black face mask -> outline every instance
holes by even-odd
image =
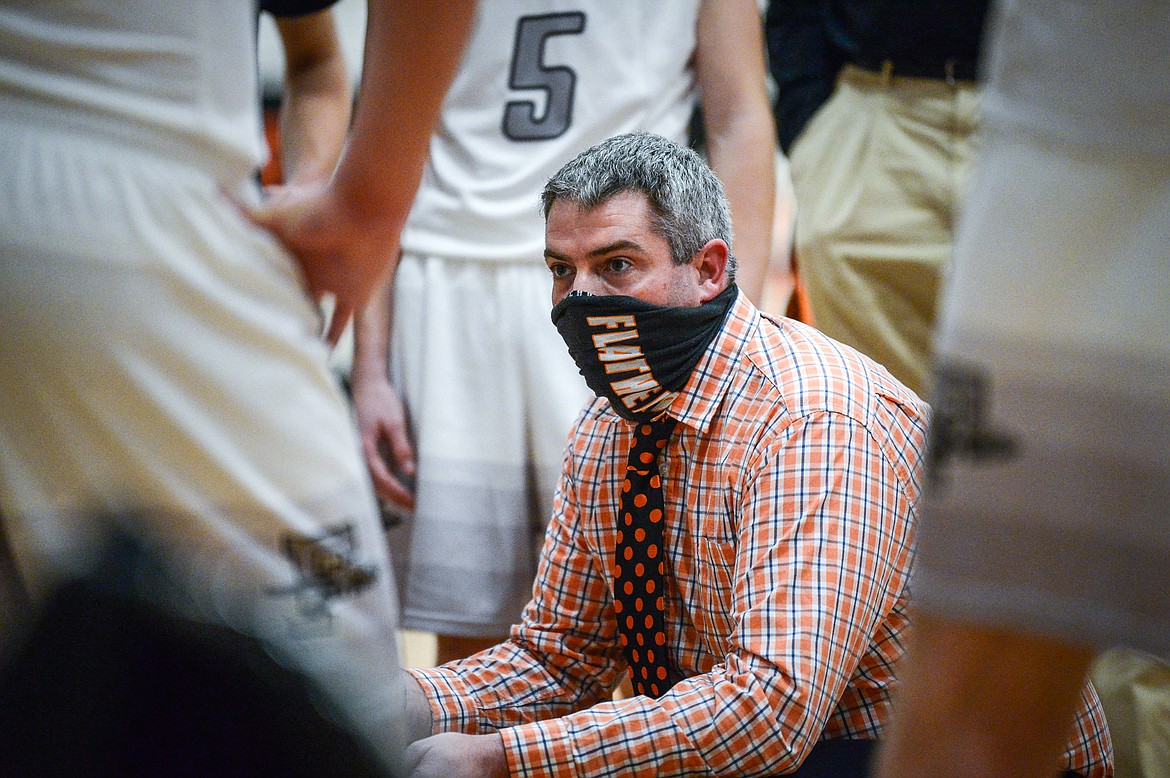
[[[718,332],[737,294],[737,287],[733,284],[711,300],[697,307],[665,307],[644,302],[628,296],[597,296],[573,292],[552,308],[552,319],[590,388],[599,396],[607,398],[616,414],[634,421],[649,421],[661,414],[685,386],[694,368]]]

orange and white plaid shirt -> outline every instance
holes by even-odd
[[[625,667],[615,618],[612,573],[620,487],[634,427],[598,398],[585,409],[571,435],[531,601],[508,641],[473,658],[436,668],[410,670],[430,698],[436,731],[501,732],[512,776],[698,775],[768,775],[793,771],[819,739],[877,739],[889,714],[895,662],[903,652],[909,577],[927,417],[925,404],[874,362],[805,325],[761,314],[740,294],[718,335],[667,412],[680,420],[660,462],[666,506],[666,632],[673,661],[687,677],[657,699],[640,696],[613,702],[610,694]],[[1070,751],[1069,766],[1096,778],[1089,765],[1106,761],[1110,745],[1094,695],[1078,724],[1081,737]]]

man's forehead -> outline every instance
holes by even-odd
[[[567,200],[560,211],[555,204],[551,210],[546,225],[546,246],[553,251],[559,246],[597,253],[608,247],[636,247],[654,239],[654,231],[646,208],[634,202],[613,198],[596,206],[584,206]]]
[[[623,190],[608,196],[596,203],[586,203],[579,200],[567,197],[561,197],[554,201],[550,207],[549,216],[558,209],[564,214],[579,216],[608,211],[617,211],[629,213],[645,212],[649,210],[649,199],[643,192],[629,190]]]

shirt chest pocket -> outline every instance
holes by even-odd
[[[683,499],[690,498],[687,504],[678,506],[676,527],[679,531],[674,548],[675,556],[672,562],[690,619],[706,650],[719,657],[725,653],[734,622],[733,614],[737,542],[730,513],[719,493],[700,490],[684,490]]]
[[[689,566],[688,585],[690,592],[689,600],[691,621],[707,651],[718,657],[726,653],[734,624],[735,562],[735,544],[708,537],[696,537]]]

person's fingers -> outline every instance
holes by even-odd
[[[385,455],[386,446],[382,445],[383,439],[380,434],[363,434],[361,439],[363,453],[376,493],[379,497],[392,503],[403,510],[412,511],[414,507],[414,496],[411,490],[393,473]]]
[[[247,221],[253,225],[269,231],[270,212],[264,204],[252,205],[243,201],[226,189],[221,188],[220,193],[223,198],[234,207],[237,212]]]
[[[391,489],[394,478],[388,467],[386,462],[381,453],[376,436],[363,434],[361,440],[363,455],[377,494],[381,497],[389,499],[388,493]]]
[[[311,300],[318,301],[322,298],[324,290],[317,275],[306,261],[301,252],[293,250],[287,237],[285,223],[280,216],[282,212],[275,202],[271,200],[255,205],[244,202],[230,192],[221,189],[221,194],[237,211],[244,219],[254,226],[267,232],[290,253],[301,269],[306,291]]]
[[[406,477],[414,477],[416,467],[413,448],[405,424],[401,424],[388,430],[388,439],[394,459],[398,466],[399,471]]]
[[[428,745],[424,743],[425,739],[411,743],[405,751],[404,760],[406,766],[411,773],[417,769],[425,756],[428,749]]]
[[[223,193],[245,220],[258,228],[265,230],[291,254],[301,269],[307,295],[316,302],[328,295],[333,295],[334,303],[322,336],[330,346],[336,346],[357,310],[365,305],[378,281],[389,270],[383,258],[397,254],[396,233],[388,233],[374,240],[368,230],[354,228],[349,217],[333,208],[331,200],[314,187],[273,189],[273,197],[258,205],[243,202],[228,192]]]
[[[292,196],[287,188],[282,185],[272,185],[264,188],[264,198],[267,204],[275,205],[279,205],[284,202],[290,200]]]
[[[415,507],[415,497],[408,487],[398,479],[391,476],[386,493],[378,495],[393,504],[396,507],[407,512],[413,512]]]

